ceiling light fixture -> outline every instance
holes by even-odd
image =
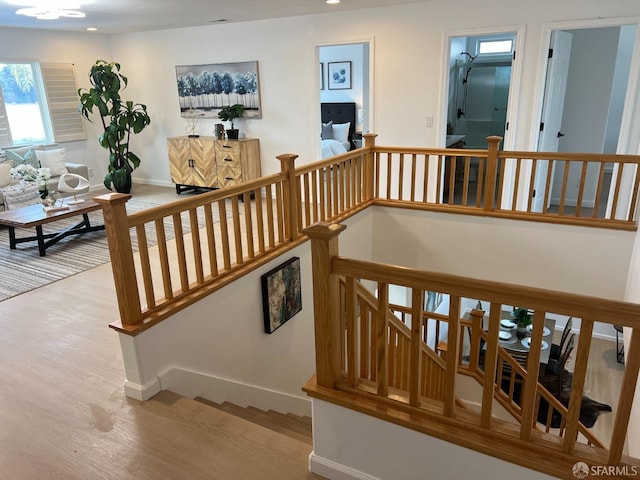
[[[86,30],[87,31],[93,32],[98,31],[98,28],[94,27],[87,27]]]
[[[326,0],[326,3],[329,4],[339,4],[340,2],[340,0]]]
[[[77,10],[73,10],[60,8],[34,7],[29,7],[27,8],[22,8],[16,11],[16,14],[34,17],[41,20],[55,20],[61,17],[72,18],[84,18],[85,14]]]

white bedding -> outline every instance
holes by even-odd
[[[325,139],[321,141],[322,145],[322,159],[327,158],[348,152],[349,141],[342,143],[333,139]]]

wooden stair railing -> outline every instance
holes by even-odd
[[[535,451],[538,458],[584,461],[597,459],[601,464],[620,465],[640,364],[640,305],[605,299],[463,277],[341,257],[338,252],[338,236],[345,226],[332,224],[317,224],[303,231],[312,239],[312,259],[314,275],[314,308],[316,328],[316,347],[317,389],[309,386],[304,390],[313,395],[332,390],[363,397],[368,405],[379,403],[381,411],[395,409],[418,419],[424,414],[430,424],[421,423],[420,430],[513,462],[512,450],[508,455],[497,446],[507,443],[524,451]],[[579,421],[593,325],[596,319],[601,322],[622,324],[634,330],[608,449]],[[538,382],[544,322],[547,313],[581,318],[581,324],[570,396],[566,407],[559,402]],[[449,295],[449,304],[446,360],[437,364],[444,377],[442,400],[423,398],[425,376],[421,372],[423,347],[424,291],[434,291]],[[535,312],[527,367],[520,366],[498,343],[501,311],[504,305],[526,305]],[[411,294],[411,323],[390,343],[386,336],[389,331],[389,285],[404,286]],[[476,376],[482,387],[482,400],[479,413],[461,410],[458,405],[457,377],[459,373]],[[469,322],[461,318],[462,297],[489,303],[489,326],[487,332],[483,331],[477,319]],[[364,303],[358,299],[358,282],[377,284],[378,296],[367,303],[368,339],[363,345],[359,340],[363,330],[358,328]],[[463,328],[471,328],[472,343],[486,342],[484,363],[480,369],[478,359],[479,347],[472,346],[468,366],[459,362]],[[491,435],[497,444],[463,442],[430,423],[465,428],[479,436]],[[376,374],[368,379],[359,379],[359,361],[365,348],[376,349],[375,360],[367,362],[376,365]],[[521,385],[518,399],[512,385],[503,392],[501,382],[504,365],[508,365],[513,378],[518,378]],[[520,423],[515,425],[496,418],[492,413],[495,399]],[[391,375],[396,352],[400,355],[400,390]],[[375,416],[407,426],[394,415],[386,415],[377,411]],[[544,401],[549,405],[546,416],[539,419],[539,411]],[[548,462],[542,471],[558,473]],[[354,408],[363,411],[368,409],[356,401]],[[340,276],[345,276],[341,295]],[[399,348],[397,352],[390,349],[392,343]],[[341,398],[342,406],[350,402]],[[624,462],[634,461],[625,457]]]

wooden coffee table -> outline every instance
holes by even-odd
[[[9,227],[10,248],[15,249],[18,243],[37,241],[40,256],[45,256],[47,248],[55,244],[67,236],[81,234],[105,229],[104,225],[91,225],[88,215],[91,211],[99,210],[101,206],[92,199],[93,194],[89,193],[77,196],[78,200],[83,198],[84,202],[72,205],[65,204],[74,198],[66,196],[64,205],[67,209],[46,212],[41,204],[32,205],[12,210],[0,212],[0,225],[5,225]],[[82,214],[82,221],[61,231],[43,234],[43,225]],[[22,228],[27,229],[32,227],[36,228],[36,235],[17,238],[15,228]]]

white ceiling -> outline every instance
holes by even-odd
[[[225,19],[229,22],[236,22],[324,13],[412,3],[419,3],[419,0],[343,0],[337,5],[327,5],[324,0],[31,0],[0,0],[0,26],[71,31],[84,31],[86,27],[97,27],[99,32],[109,34],[208,25],[220,19]],[[68,8],[77,7],[87,15],[84,19],[62,18],[58,20],[40,20],[15,14],[16,9],[28,6],[57,4],[62,6],[66,3]]]

